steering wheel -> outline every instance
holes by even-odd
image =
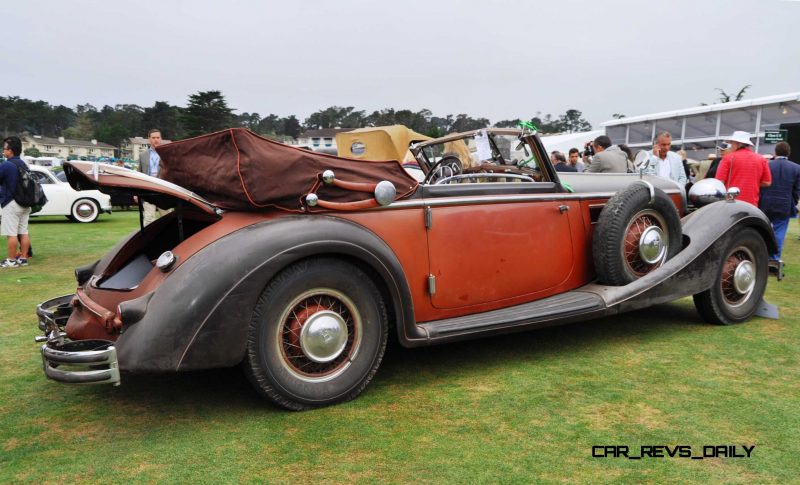
[[[454,176],[462,173],[462,165],[460,159],[455,156],[444,156],[432,166],[422,183],[425,184],[429,184],[437,175],[442,177],[444,170],[448,170],[452,173],[446,176]]]

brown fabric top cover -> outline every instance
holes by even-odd
[[[236,210],[258,210],[269,206],[294,211],[305,211],[303,200],[312,191],[321,199],[333,202],[354,202],[373,198],[371,193],[352,191],[321,183],[321,173],[327,169],[333,170],[336,178],[349,182],[373,183],[388,180],[395,186],[398,200],[415,192],[418,182],[406,173],[398,161],[365,161],[341,158],[288,146],[259,136],[245,128],[233,128],[160,146],[155,149],[161,158],[160,178],[179,185],[200,195],[219,207]]]

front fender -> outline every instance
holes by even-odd
[[[382,279],[399,326],[406,328],[401,322],[413,318],[410,293],[399,261],[386,243],[362,226],[340,218],[318,215],[298,215],[279,218],[245,227],[218,240],[199,251],[175,270],[155,292],[142,319],[124,330],[117,342],[120,369],[140,371],[168,371],[201,369],[236,365],[243,359],[252,312],[263,289],[278,272],[295,261],[316,255],[340,255],[368,265]]]
[[[634,310],[696,294],[706,290],[714,284],[718,274],[722,253],[730,241],[743,227],[751,227],[757,230],[763,237],[769,252],[775,252],[777,246],[773,230],[769,221],[762,211],[749,203],[720,201],[701,208],[681,219],[685,246],[677,255],[665,263],[662,267],[627,285],[620,287],[590,285],[592,290],[600,295],[606,302],[607,306],[617,312]]]

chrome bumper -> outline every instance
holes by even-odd
[[[110,384],[119,385],[120,379],[116,349],[112,342],[103,340],[84,340],[67,342],[62,345],[54,345],[49,342],[43,345],[41,349],[44,371],[48,378],[65,383],[79,383]]]
[[[46,333],[64,327],[73,309],[71,302],[75,295],[70,294],[59,297],[40,303],[36,308],[36,312],[39,329]]]
[[[113,342],[105,340],[84,340],[70,341],[62,330],[73,308],[71,303],[74,295],[66,295],[38,304],[36,311],[39,327],[46,335],[36,337],[36,341],[45,343],[41,348],[44,372],[48,378],[65,383],[87,383],[120,385],[120,377],[116,349]]]

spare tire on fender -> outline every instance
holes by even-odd
[[[682,244],[682,235],[680,219],[676,208],[671,199],[661,190],[637,181],[626,189],[614,195],[603,209],[600,215],[594,232],[592,246],[594,263],[598,281],[603,284],[619,286],[627,284],[658,268],[680,251]]]

